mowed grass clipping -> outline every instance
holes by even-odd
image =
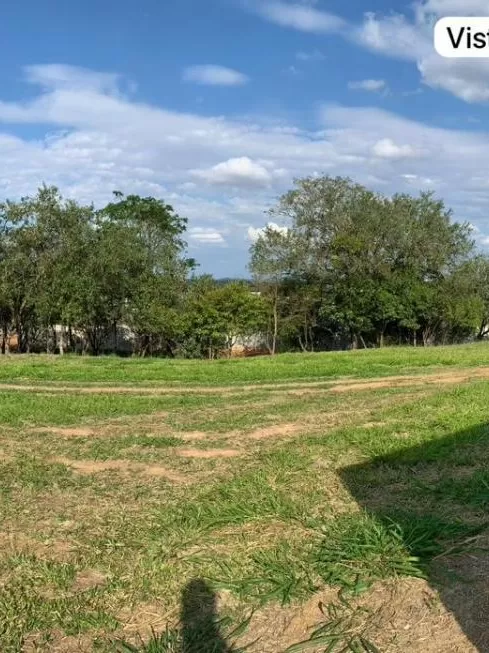
[[[304,382],[324,377],[407,375],[449,366],[466,370],[480,368],[489,357],[489,346],[480,345],[422,350],[393,350],[264,358],[252,361],[194,362],[38,357],[0,358],[2,383],[63,382],[167,386],[174,383],[206,384],[206,392],[161,394],[79,393],[1,390],[0,412],[0,650],[7,653],[33,650],[183,651],[193,636],[208,641],[206,650],[225,651],[253,641],[255,616],[276,605],[275,618],[330,587],[349,597],[367,597],[375,584],[405,577],[426,578],[430,583],[459,582],[443,572],[443,565],[454,556],[478,556],[487,527],[489,443],[487,408],[489,381],[466,374],[467,382],[361,388],[336,394],[333,387]],[[347,598],[339,616],[326,618],[315,639],[338,647],[376,645],[364,635],[356,608],[349,611]],[[271,649],[276,634],[262,632],[247,651],[283,650],[296,642],[285,638],[282,649]],[[183,607],[193,594],[204,597],[209,609],[189,618]],[[249,384],[229,398],[220,387]],[[276,380],[300,379],[280,391],[273,390]]]

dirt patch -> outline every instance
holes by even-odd
[[[49,639],[48,643],[43,635],[31,635],[27,637],[23,644],[22,653],[38,653],[42,651],[49,653],[93,653],[93,636],[86,633],[82,635],[68,635],[59,631],[54,631],[49,633]]]
[[[91,428],[86,428],[56,427],[39,427],[37,428],[33,428],[29,430],[30,432],[43,433],[62,436],[63,437],[88,437],[93,435],[95,431]]]
[[[186,449],[182,450],[180,449],[175,452],[181,456],[187,458],[209,459],[216,458],[230,458],[239,456],[243,455],[243,452],[235,449],[211,449],[207,450],[199,449]]]
[[[378,583],[362,598],[352,602],[349,609],[342,607],[335,590],[329,589],[316,595],[303,605],[284,608],[269,606],[254,617],[249,632],[243,638],[243,643],[259,641],[248,649],[254,653],[279,653],[291,645],[309,638],[313,630],[331,620],[325,607],[335,604],[339,610],[337,614],[344,622],[344,628],[353,633],[361,634],[385,653],[475,653],[489,649],[477,648],[470,642],[452,613],[442,604],[436,591],[431,588],[426,581],[418,579],[403,579],[397,581]],[[324,645],[311,650],[324,651]]]
[[[50,538],[43,541],[34,538],[19,532],[0,532],[0,549],[4,555],[12,555],[22,553],[35,555],[37,558],[45,560],[54,560],[62,562],[68,561],[72,558],[73,550],[73,545],[68,541],[54,539]]]
[[[60,437],[88,437],[112,434],[117,434],[121,432],[126,432],[130,428],[131,430],[147,432],[148,430],[155,431],[157,435],[169,432],[169,426],[163,422],[168,416],[168,412],[156,411],[158,412],[140,415],[127,415],[82,426],[71,426],[67,427],[51,426],[45,426],[33,427],[28,430],[29,433],[43,433],[62,436]]]
[[[295,434],[305,427],[304,425],[289,423],[284,423],[257,429],[253,431],[245,436],[251,439],[262,439],[285,436]]]
[[[181,433],[175,432],[175,437],[185,441],[199,441],[207,439],[211,436],[209,433],[197,431],[187,432]]]
[[[3,449],[0,449],[0,462],[5,463],[11,462],[13,459],[13,457]]]
[[[139,644],[139,637],[144,638],[151,635],[153,629],[157,633],[164,631],[169,622],[175,622],[180,609],[178,605],[170,610],[170,611],[162,605],[155,603],[140,603],[133,607],[127,607],[122,609],[116,616],[117,620],[123,625],[123,631],[126,636],[137,635]]]
[[[104,586],[107,582],[107,576],[99,571],[93,569],[89,569],[78,573],[77,572],[72,588],[73,591],[78,592],[84,591],[98,587]]]
[[[139,473],[148,475],[154,477],[160,477],[175,483],[183,483],[188,482],[188,477],[184,476],[166,468],[156,465],[150,465],[124,460],[94,461],[92,460],[74,460],[63,458],[52,458],[51,462],[66,465],[81,474],[94,474],[109,471],[117,471],[128,474],[131,473]]]

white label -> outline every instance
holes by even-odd
[[[441,19],[436,23],[434,31],[434,42],[436,51],[443,57],[456,58],[482,58],[489,57],[489,16],[485,17],[446,17]]]

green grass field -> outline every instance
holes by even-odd
[[[205,653],[311,651],[453,652],[488,651],[487,615],[489,468],[489,344],[444,348],[394,349],[211,362],[31,356],[0,357],[0,651],[4,653],[42,651],[115,651]]]

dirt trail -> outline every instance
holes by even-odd
[[[269,390],[273,391],[286,390],[296,390],[312,388],[322,388],[336,392],[345,392],[351,389],[376,389],[409,386],[421,384],[451,384],[464,383],[474,379],[489,379],[489,367],[478,367],[476,368],[464,368],[433,372],[426,374],[388,376],[379,378],[354,379],[350,378],[313,380],[309,381],[284,382],[234,386],[143,386],[86,385],[82,386],[68,384],[64,385],[47,384],[41,385],[27,385],[15,383],[0,383],[0,391],[38,392],[88,394],[126,394],[149,395],[190,394],[214,394],[239,395],[245,392],[255,392],[259,390]]]
[[[394,388],[411,387],[414,385],[446,385],[463,383],[467,383],[473,380],[489,379],[489,368],[477,368],[469,370],[451,371],[447,373],[442,373],[426,375],[404,377],[400,376],[387,377],[373,381],[369,380],[357,380],[333,385],[330,389],[334,393],[348,392],[354,390],[371,390],[387,388]]]

